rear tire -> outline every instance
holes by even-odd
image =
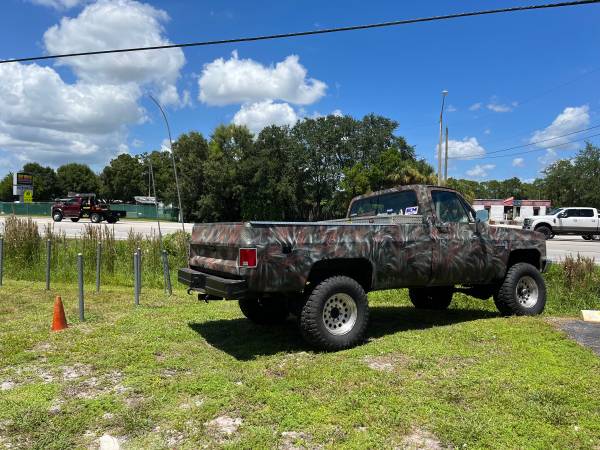
[[[91,222],[95,223],[99,223],[102,221],[102,217],[100,214],[96,213],[92,213],[90,217]]]
[[[544,309],[546,301],[546,289],[544,280],[537,268],[530,264],[526,263],[518,263],[510,267],[502,284],[494,297],[495,304],[502,315],[534,315],[541,314]]]
[[[582,235],[582,237],[583,239],[588,241],[594,239],[593,235]]]
[[[76,218],[71,218],[71,221],[73,222],[77,222],[81,219],[78,217]]]
[[[545,226],[541,226],[537,228],[534,230],[541,233],[545,236],[546,241],[547,240],[551,239],[555,236],[554,235],[549,227]]]
[[[61,222],[63,218],[63,216],[62,212],[58,211],[54,211],[52,217],[55,222]]]
[[[439,310],[444,310],[448,308],[452,300],[453,294],[453,287],[432,287],[428,288],[413,288],[409,289],[409,297],[414,306],[418,309]]]
[[[344,276],[334,276],[324,280],[315,287],[309,295],[300,312],[299,325],[302,336],[309,343],[320,350],[336,351],[353,347],[361,343],[364,339],[368,323],[369,313],[367,296],[362,286],[352,278]]]
[[[118,219],[117,219],[113,217],[110,217],[106,219],[107,221],[107,223],[112,224],[116,223]]]
[[[286,302],[282,299],[275,300],[273,299],[247,298],[239,299],[239,307],[244,316],[253,322],[260,325],[275,325],[285,322],[289,314]]]

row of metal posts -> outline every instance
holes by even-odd
[[[134,280],[134,305],[139,305],[142,283],[142,279],[141,275],[142,269],[142,252],[139,246],[133,256]],[[84,263],[82,254],[78,252],[77,259],[78,281],[79,315],[80,321],[84,321]],[[165,291],[168,295],[172,295],[172,290],[167,250],[162,250],[161,254],[163,266],[164,287]],[[52,241],[48,239],[46,245],[47,254],[46,257],[46,271],[45,276],[46,286],[46,290],[50,290],[51,278],[51,267]],[[96,293],[100,293],[101,275],[102,245],[100,242],[97,247],[96,256]],[[2,286],[3,278],[4,238],[0,236],[0,286]]]

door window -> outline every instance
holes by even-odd
[[[435,213],[437,217],[441,222],[458,223],[466,223],[473,222],[474,218],[471,210],[465,205],[460,197],[456,193],[449,191],[443,191],[433,190],[431,193]]]
[[[418,206],[416,193],[411,190],[406,190],[377,196],[369,197],[355,201],[352,205],[350,213],[351,217],[368,215],[389,214],[405,214],[408,207],[412,214],[418,213]]]
[[[579,211],[578,209],[567,209],[564,213],[567,218],[575,217],[579,217],[580,216]]]
[[[580,217],[594,217],[594,214],[592,209],[580,209]]]

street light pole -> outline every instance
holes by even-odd
[[[443,114],[445,102],[445,99],[449,91],[445,90],[442,93],[442,102],[440,114],[439,125],[439,135],[438,158],[438,185],[442,185],[442,145],[443,123]]]

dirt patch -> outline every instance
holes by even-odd
[[[210,421],[205,423],[205,425],[209,434],[220,442],[222,442],[236,435],[240,426],[242,425],[243,421],[241,418],[234,418],[224,415],[225,416],[220,416]]]
[[[121,384],[122,378],[122,374],[116,370],[99,376],[92,376],[82,381],[69,383],[64,389],[64,392],[67,396],[82,399],[93,399],[103,395],[113,393],[121,395],[125,394],[129,389]],[[79,375],[83,372],[75,370],[68,373],[72,380],[75,375]]]
[[[186,410],[187,410],[200,407],[203,405],[204,401],[201,397],[193,397],[186,401],[180,404],[180,408]]]
[[[286,431],[281,433],[281,438],[282,438],[280,446],[278,448],[281,450],[293,450],[316,449],[321,449],[321,446],[316,446],[311,443],[312,437],[309,433],[290,431]]]
[[[444,447],[435,435],[425,430],[419,429],[413,429],[411,433],[404,438],[400,447],[396,447],[397,449],[410,450],[444,450],[452,447]]]
[[[11,390],[16,387],[16,383],[12,381],[8,380],[10,381],[5,381],[0,384],[0,390],[2,391],[6,391]]]
[[[82,377],[87,376],[93,371],[91,366],[79,363],[74,364],[76,365],[70,366],[65,366],[61,368],[62,372],[62,376],[63,380],[68,381],[74,380]]]
[[[396,371],[399,367],[406,367],[411,362],[411,358],[405,355],[399,354],[389,354],[391,355],[368,356],[363,359],[363,362],[370,368],[377,371],[386,372],[392,372]]]

